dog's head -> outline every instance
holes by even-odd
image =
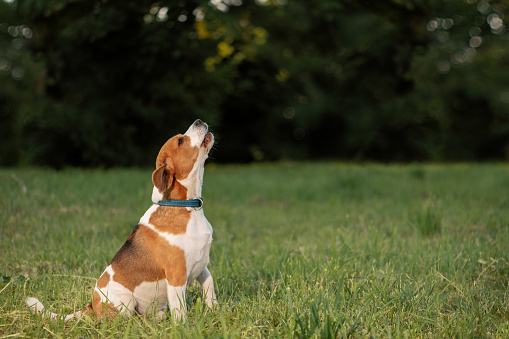
[[[172,185],[175,179],[181,181],[195,176],[201,181],[203,174],[204,163],[208,156],[208,154],[214,143],[214,137],[212,133],[208,132],[208,125],[200,120],[196,120],[183,135],[179,134],[169,139],[162,147],[157,157],[156,164],[156,169],[153,173],[152,178],[155,187],[162,193],[169,189]]]

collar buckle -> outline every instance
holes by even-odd
[[[197,211],[203,208],[204,202],[203,203],[203,198],[199,197],[196,199],[194,200],[198,200],[199,206],[195,207],[194,209]]]

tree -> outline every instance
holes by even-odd
[[[145,165],[151,162],[158,148],[169,136],[182,131],[197,117],[209,122],[218,136],[220,150],[212,156],[218,161],[239,161],[324,158],[392,161],[502,159],[509,140],[507,66],[507,33],[505,23],[508,2],[398,0],[382,2],[378,1],[245,0],[117,1],[54,0],[48,1],[26,0],[0,4],[8,9],[0,21],[3,29],[0,41],[11,53],[10,64],[19,63],[25,75],[18,79],[10,72],[0,70],[5,95],[0,98],[0,106],[11,112],[2,116],[4,132],[12,142],[2,149],[13,161],[2,160],[3,164],[27,163],[63,166],[116,166]],[[9,34],[10,27],[33,31],[33,37]]]

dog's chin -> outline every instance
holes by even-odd
[[[212,133],[208,132],[205,136],[201,145],[201,147],[204,147],[208,152],[211,148],[214,142],[214,137]]]

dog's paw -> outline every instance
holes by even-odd
[[[186,312],[182,310],[178,309],[173,309],[171,313],[172,318],[173,318],[176,324],[180,323],[184,324],[186,321]]]
[[[213,310],[217,308],[218,307],[218,303],[216,299],[207,299],[206,302],[207,306],[211,309]]]
[[[161,310],[160,312],[159,310],[155,317],[155,321],[158,322],[160,322],[164,320],[165,318],[165,311]]]

